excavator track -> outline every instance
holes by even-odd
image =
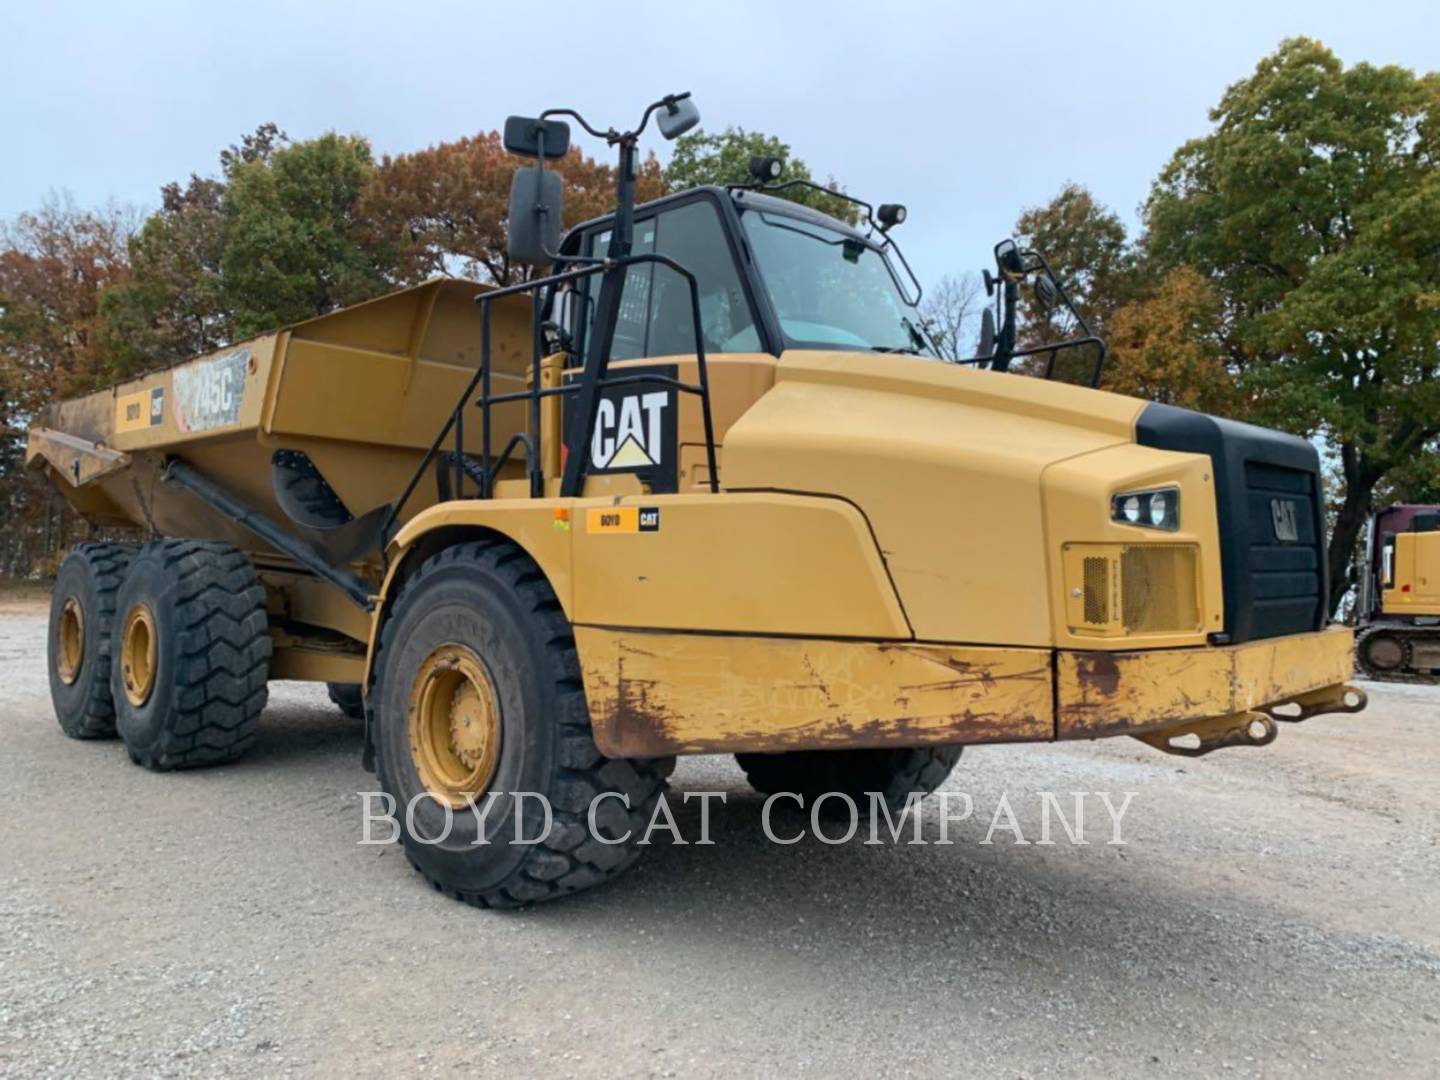
[[[1363,629],[1356,638],[1356,663],[1365,677],[1376,681],[1430,685],[1440,684],[1440,675],[1433,673],[1433,669],[1419,670],[1415,667],[1416,645],[1428,646],[1427,652],[1433,650],[1440,654],[1440,626],[1417,627],[1394,624],[1378,624]]]

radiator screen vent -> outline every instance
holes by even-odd
[[[1110,620],[1110,575],[1109,571],[1110,560],[1104,557],[1086,557],[1083,561],[1084,621],[1088,624],[1100,626],[1108,624]]]
[[[1126,632],[1132,634],[1173,632],[1196,629],[1199,624],[1196,554],[1194,547],[1178,545],[1137,545],[1126,548],[1121,559],[1122,599],[1122,619]]]

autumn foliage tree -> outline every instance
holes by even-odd
[[[396,284],[414,284],[440,274],[456,274],[507,286],[518,277],[507,256],[506,218],[511,177],[522,161],[504,150],[500,134],[493,131],[381,160],[363,191],[358,210],[366,243],[384,254],[389,275]],[[564,158],[545,164],[564,178],[565,227],[609,212],[614,206],[616,179],[614,166],[595,161],[573,148]],[[635,185],[638,202],[659,197],[667,190],[657,160],[652,155],[643,162]]]
[[[1070,182],[1047,204],[1023,210],[1016,224],[1016,236],[1025,247],[1040,252],[1055,271],[1078,310],[1093,331],[1103,336],[1117,310],[1134,294],[1136,286],[1136,255],[1120,217],[1098,201],[1086,187]],[[1058,313],[1038,311],[1031,296],[1025,295],[1023,313],[1029,338],[1053,336]]]
[[[1107,390],[1213,414],[1231,416],[1245,411],[1244,397],[1228,369],[1219,341],[1223,324],[1222,299],[1204,276],[1184,265],[1169,272],[1143,294],[1109,315],[1107,337],[1111,357],[1104,376]]]
[[[35,213],[20,215],[14,222],[0,227],[0,521],[7,527],[0,539],[0,573],[28,573],[40,552],[36,532],[49,524],[47,493],[22,471],[24,434],[33,416],[49,402],[88,391],[109,381],[118,370],[99,333],[99,299],[105,288],[123,282],[129,274],[124,242],[132,226],[132,215],[123,210],[82,211],[64,200],[52,200]]]

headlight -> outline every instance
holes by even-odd
[[[1180,513],[1180,494],[1178,489],[1169,488],[1156,490],[1119,493],[1112,498],[1112,520],[1120,524],[1173,531],[1179,529]]]

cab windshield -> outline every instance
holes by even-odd
[[[809,220],[752,208],[743,208],[742,222],[788,347],[837,348],[938,356],[936,349],[923,332],[918,312],[906,299],[885,256],[878,249],[851,234]]]

